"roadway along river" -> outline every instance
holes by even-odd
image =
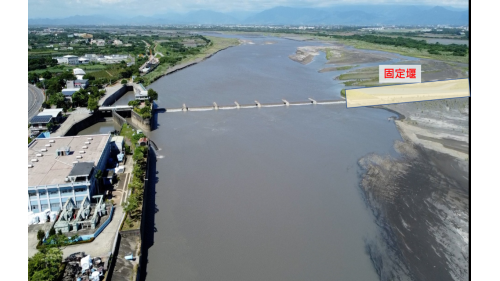
[[[28,122],[33,117],[37,115],[41,107],[44,100],[44,96],[41,90],[32,85],[28,84]]]
[[[147,253],[147,280],[275,280],[377,280],[378,276],[365,249],[367,242],[379,239],[373,216],[363,200],[359,186],[358,159],[370,153],[396,156],[392,143],[401,137],[393,123],[386,120],[393,114],[383,110],[366,108],[346,109],[344,105],[306,106],[175,113],[159,113],[158,118],[159,128],[150,134],[160,149],[157,165],[156,204],[154,243]],[[309,97],[321,100],[340,99],[339,94],[342,84],[332,79],[341,72],[317,73],[326,60],[317,56],[313,63],[304,66],[289,59],[298,46],[315,45],[319,43],[252,37],[253,44],[230,48],[201,63],[160,79],[150,86],[159,92],[159,108],[181,107],[183,102],[189,106],[210,105],[215,101],[220,104],[263,102],[279,102],[283,97],[289,101],[304,101]],[[276,44],[264,44],[271,40]]]

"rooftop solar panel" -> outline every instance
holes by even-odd
[[[48,115],[39,115],[41,116],[36,116],[31,119],[30,122],[33,123],[48,123],[52,118],[52,116]]]

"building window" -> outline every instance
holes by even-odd
[[[75,188],[75,192],[85,192],[86,190],[86,188]]]
[[[49,208],[48,204],[42,204],[41,206],[41,210],[45,210]]]
[[[41,196],[45,196],[46,195],[46,191],[38,191],[40,197]]]
[[[58,191],[56,190],[51,190],[50,192],[49,190],[49,195],[57,195],[58,193]]]
[[[64,188],[66,189],[61,189],[61,194],[65,194],[73,192],[72,191],[72,189],[70,188]]]
[[[29,192],[29,197],[36,197],[36,193],[34,192]]]
[[[38,210],[38,205],[31,205],[31,209],[32,211],[37,210]]]
[[[60,209],[60,204],[58,203],[51,203],[50,206],[51,210],[54,211],[59,211]]]

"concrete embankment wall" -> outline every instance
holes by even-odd
[[[127,123],[126,119],[119,114],[115,111],[112,111],[112,113],[113,121],[120,125],[120,127]]]
[[[144,131],[149,132],[151,131],[151,122],[152,118],[148,118],[146,119],[142,118],[139,114],[132,110],[131,113],[131,121],[132,125]]]
[[[133,91],[133,86],[125,85],[124,85],[121,87],[103,101],[102,106],[109,106],[113,104],[126,93],[130,91]]]
[[[93,114],[89,114],[89,116],[84,119],[81,120],[72,125],[66,132],[61,135],[64,136],[75,136],[81,131],[97,123],[103,119],[99,111],[95,111]]]
[[[164,76],[169,75],[173,73],[186,68],[194,65],[208,59],[217,53],[234,46],[229,46],[225,48],[224,48],[206,56],[202,58],[197,59],[191,62],[189,62],[183,65],[177,65],[166,71],[165,73],[154,78],[151,82],[152,83],[156,81]]]
[[[155,226],[154,228],[155,201],[156,164],[157,157],[155,148],[150,143],[148,146],[148,155],[146,167],[146,172],[144,185],[144,189],[142,211],[142,216],[140,229],[141,243],[141,254],[139,258],[139,266],[137,273],[136,280],[146,280],[146,271],[148,255],[148,249],[153,245]]]

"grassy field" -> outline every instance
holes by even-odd
[[[200,53],[196,55],[189,55],[181,61],[176,64],[178,65],[188,63],[205,57],[218,51],[226,48],[232,46],[238,45],[239,43],[238,39],[214,37],[210,36],[204,36],[209,39],[210,39],[213,44],[212,45],[202,49]],[[143,76],[145,81],[144,86],[148,85],[166,73],[170,67],[169,65],[165,64],[160,64],[156,69],[149,73]],[[166,49],[159,44],[158,44],[155,51],[162,53],[166,56]]]
[[[91,72],[91,74],[97,78],[114,79],[118,79],[120,74],[121,68],[113,68],[109,69],[104,69],[99,71]]]
[[[132,127],[130,125],[126,124],[122,127],[120,134],[120,136],[122,136],[128,139],[129,140],[131,140],[133,135],[134,135],[134,131]],[[131,143],[131,151],[134,151],[135,149],[135,145],[132,141]]]

